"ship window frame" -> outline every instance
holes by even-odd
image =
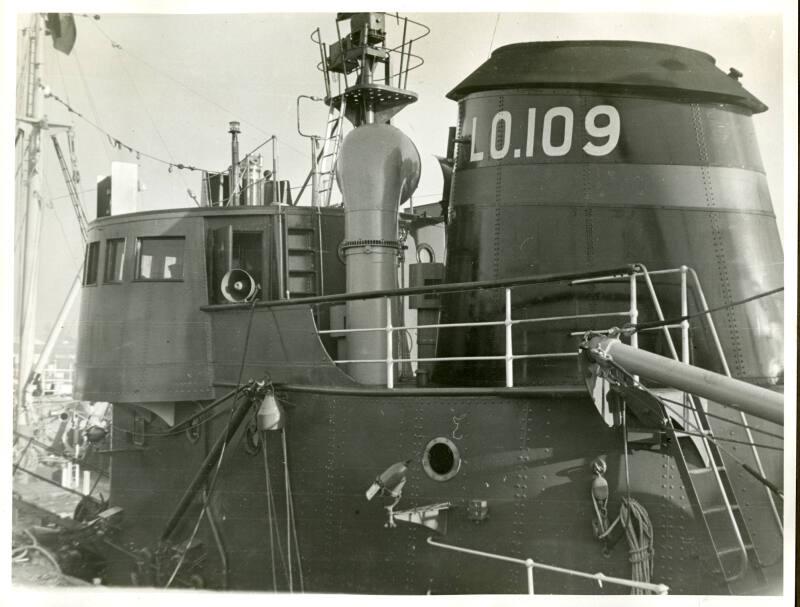
[[[87,243],[86,247],[84,265],[83,286],[97,286],[98,282],[100,255],[100,240]]]
[[[161,235],[157,236],[141,236],[136,238],[134,275],[133,282],[145,282],[149,283],[158,282],[168,282],[172,283],[179,282],[184,282],[186,253],[185,249],[186,237],[183,235]],[[182,241],[183,245],[180,255],[181,267],[180,277],[176,278],[171,277],[167,278],[161,277],[157,278],[143,277],[141,264],[143,259],[142,252],[144,241],[167,241],[169,240]]]
[[[125,257],[127,240],[124,236],[117,238],[110,238],[105,240],[105,248],[103,274],[103,284],[121,284],[124,280]],[[116,271],[116,263],[110,263],[109,255],[112,248],[109,244],[114,243],[115,245],[120,242],[122,243],[119,265],[119,270],[118,275],[113,275]],[[111,269],[112,276],[109,278],[109,269]]]

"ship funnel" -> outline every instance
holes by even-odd
[[[348,134],[342,143],[336,170],[338,184],[343,194],[345,217],[345,238],[341,246],[346,265],[347,293],[396,288],[396,266],[398,250],[398,207],[412,195],[418,184],[420,173],[420,156],[412,141],[400,130],[388,124],[370,124],[355,129]],[[387,338],[385,332],[357,332],[347,334],[348,358],[352,360],[378,360],[382,362],[351,364],[349,371],[353,378],[363,384],[379,384],[387,382],[387,371],[385,363]],[[387,306],[382,299],[347,302],[347,325],[349,329],[385,327],[387,323]]]

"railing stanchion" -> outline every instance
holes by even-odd
[[[386,382],[387,388],[391,389],[394,387],[393,364],[393,344],[392,311],[391,298],[387,296],[385,299],[386,305],[386,361]]]
[[[528,591],[529,595],[534,595],[534,584],[533,573],[534,561],[530,558],[526,560],[525,565],[527,569]]]
[[[683,319],[681,322],[681,358],[683,363],[690,364],[689,357],[689,321],[685,318],[688,314],[687,272],[688,267],[682,264],[681,269],[681,315]]]
[[[512,334],[511,301],[511,289],[506,287],[505,292],[505,342],[506,350],[505,361],[506,367],[505,371],[506,379],[506,387],[513,387],[514,383],[513,372],[513,355]]]
[[[638,310],[637,277],[635,272],[632,272],[629,279],[630,289],[630,310],[629,315],[631,324],[635,326],[638,322]],[[633,332],[630,337],[630,345],[635,348],[638,348],[638,332]]]

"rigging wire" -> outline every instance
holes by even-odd
[[[28,27],[22,28],[19,32],[17,58],[26,57],[21,62],[20,68],[17,75],[16,90],[17,107],[16,110],[18,114],[20,110],[20,90],[23,85],[23,76],[26,75],[28,61],[27,61],[30,42],[28,40],[28,32],[34,27],[34,20],[38,16],[34,14],[30,18]]]
[[[302,568],[302,564],[297,537],[296,519],[294,513],[294,502],[290,479],[286,433],[286,426],[281,432],[284,461],[284,471],[286,487],[287,519],[287,543],[289,540],[288,531],[291,524],[292,535],[295,546],[295,555],[297,560],[298,572],[298,578],[300,586],[300,590],[304,593],[304,584]],[[291,550],[287,549],[288,555],[290,573],[292,568],[291,561]],[[292,590],[291,581],[290,582],[290,591]]]
[[[220,452],[220,455],[215,466],[214,475],[208,484],[206,496],[199,516],[189,539],[165,587],[170,587],[182,565],[199,529],[200,524],[206,512],[207,507],[210,503],[210,497],[216,485],[228,442],[227,438],[223,442]],[[236,408],[236,404],[242,388],[241,383],[246,360],[255,308],[255,299],[251,305],[247,328],[243,347],[242,358],[239,370],[236,389],[234,391],[234,399],[226,425],[222,435],[223,437],[227,437]]]
[[[89,106],[92,112],[94,119],[99,126],[97,128],[107,136],[104,139],[104,144],[101,146],[109,164],[113,161],[108,149],[111,145],[108,134],[102,126],[103,122],[101,121],[99,113],[94,102],[93,96],[89,87],[79,58],[78,49],[75,49],[74,56],[80,78],[88,100]]]
[[[728,438],[724,438],[699,432],[694,433],[688,431],[684,430],[680,431],[684,434],[701,438],[705,438],[714,442],[721,441],[749,446],[774,450],[783,452],[785,450],[781,447],[778,447],[771,445],[756,443]],[[688,424],[697,429],[692,423]]]
[[[46,173],[42,172],[42,176],[44,187],[46,194],[47,205],[53,212],[52,214],[56,219],[66,246],[72,259],[76,264],[80,262],[80,254],[76,255],[73,249],[72,245],[64,227],[63,223],[57,211],[52,203],[51,190]]]
[[[490,42],[489,51],[488,56],[491,57],[492,50],[494,44],[495,36],[500,19],[501,15],[501,13],[497,13],[496,21],[493,30]]]
[[[96,20],[92,20],[93,24],[104,37],[111,43],[112,47],[116,50],[122,51],[156,72],[160,74],[175,84],[189,91],[198,97],[222,110],[228,114],[235,115],[233,111],[223,106],[202,94],[164,70],[155,66],[137,54],[124,47],[109,36],[97,22]],[[262,128],[257,125],[246,120],[240,120],[243,122],[262,132],[264,134],[268,134]]]
[[[191,165],[180,163],[175,163],[144,152],[125,143],[112,135],[100,126],[75,109],[51,91],[45,95],[63,106],[70,112],[77,116],[106,136],[113,147],[117,149],[124,149],[131,153],[135,153],[137,158],[144,157],[167,166],[171,169],[176,168],[180,170],[201,171],[205,170]],[[216,171],[205,171],[213,173]]]
[[[758,432],[784,441],[784,436],[779,434],[774,433],[752,426],[747,425],[730,419],[723,416],[713,414],[706,411],[704,414],[709,417],[721,420],[729,424],[749,429],[752,431]],[[663,401],[679,406],[687,410],[692,411],[694,408],[678,401],[659,395],[659,398]]]
[[[178,79],[171,74],[147,61],[137,54],[124,47],[109,36],[96,20],[92,19],[92,23],[98,30],[110,43],[113,49],[120,51],[130,56],[143,64],[152,70],[160,74],[175,84],[189,91],[198,97],[222,110],[228,114],[233,116],[237,115],[237,113],[219,104]],[[251,126],[263,134],[269,134],[257,124],[245,119],[240,119],[240,122]],[[288,148],[305,158],[307,154],[288,142],[283,142]]]
[[[720,441],[746,445],[753,447],[759,447],[779,451],[783,451],[783,447],[778,447],[771,445],[756,443],[749,441],[744,441],[728,438],[721,437],[711,434],[707,434],[700,428],[689,422],[690,425],[699,431],[699,433],[692,433],[685,430],[681,431],[688,435],[704,438],[713,442]],[[613,361],[608,361],[611,365],[629,378],[630,378],[634,385],[642,390],[657,400],[660,400],[660,396],[653,392],[645,386],[632,374]]]
[[[272,586],[273,592],[277,592],[277,582],[274,553],[273,513],[271,495],[271,483],[269,469],[266,440],[267,431],[262,431],[262,440],[261,438],[265,477],[265,483],[267,495],[267,513],[269,532],[269,539],[270,559],[272,579]]]
[[[119,63],[122,67],[124,73],[127,77],[130,84],[140,101],[141,106],[143,107],[152,125],[155,132],[162,144],[171,161],[172,165],[176,165],[174,158],[149,109],[126,65],[121,56],[117,55]],[[189,186],[181,172],[180,177],[187,190],[189,190]],[[193,199],[196,205],[199,206],[199,202]]]
[[[165,437],[180,434],[191,428],[191,423],[196,419],[201,417],[233,396],[236,390],[232,390],[207,406],[183,420],[168,430],[163,432],[156,432],[144,433],[136,432],[136,436],[151,437]],[[224,409],[213,414],[199,423],[204,424],[213,419],[227,412],[235,410],[235,403],[228,409]],[[134,434],[132,430],[116,426],[111,423],[111,427],[125,433]]]
[[[671,319],[659,320],[650,322],[625,325],[623,329],[624,334],[628,335],[641,330],[677,324],[701,316],[709,315],[712,313],[742,305],[749,302],[775,294],[784,290],[783,286],[726,304],[717,307],[704,310],[691,314]]]

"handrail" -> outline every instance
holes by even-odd
[[[534,590],[533,569],[540,569],[577,577],[594,580],[602,587],[603,583],[614,584],[648,591],[660,595],[668,595],[669,587],[664,584],[657,584],[609,576],[599,572],[593,574],[571,569],[538,562],[531,558],[521,559],[493,553],[446,544],[436,541],[430,536],[426,540],[429,545],[444,549],[524,566],[527,570],[528,594],[535,594]]]
[[[340,303],[349,301],[413,295],[436,295],[448,293],[484,290],[498,288],[573,281],[579,278],[591,278],[597,276],[613,275],[628,277],[633,270],[633,266],[629,265],[615,268],[588,272],[558,273],[535,275],[516,278],[499,279],[409,287],[327,295],[284,300],[259,301],[253,303],[236,303],[199,306],[202,311],[214,310],[245,309],[264,307],[268,308],[327,303]]]
[[[633,264],[638,271],[631,275],[631,286],[633,290],[636,277],[642,276],[646,283],[658,319],[663,321],[664,317],[650,276],[680,272],[681,302],[681,314],[684,318],[688,313],[688,292],[687,275],[691,275],[694,289],[702,309],[706,310],[705,317],[718,358],[726,376],[732,377],[725,355],[698,276],[693,268],[683,265],[678,268],[648,271],[644,264]],[[736,579],[744,575],[749,559],[746,548],[720,476],[707,437],[702,436],[701,441],[709,459],[714,476],[722,494],[729,519],[734,530],[741,556],[739,572],[732,579]],[[662,326],[672,357],[689,364],[688,320],[684,319],[678,326]],[[766,476],[745,412],[740,411],[739,416],[744,427],[759,474]],[[782,536],[783,526],[777,506],[770,490],[765,488],[773,517]],[[681,328],[681,357],[679,358],[669,328]],[[686,407],[694,419],[694,426],[703,427],[696,409],[699,405],[691,398],[692,407]],[[580,279],[571,284],[617,280],[614,276]]]
[[[706,318],[711,335],[721,364],[726,375],[731,377],[731,372],[720,341],[711,313],[707,312],[704,316]],[[755,442],[745,413],[739,412],[740,420],[746,427],[746,435],[751,444],[751,448],[758,471],[762,477],[766,477],[758,450],[755,446]],[[705,295],[696,272],[692,267],[687,269],[692,278],[701,306],[705,311],[709,309]],[[780,535],[783,536],[783,526],[778,509],[773,496],[769,488],[764,488],[770,504],[773,517],[778,527]]]

